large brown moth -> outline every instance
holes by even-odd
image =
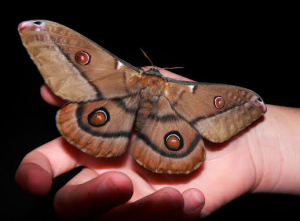
[[[205,152],[203,138],[216,143],[223,142],[235,135],[262,116],[266,110],[266,106],[258,95],[250,90],[232,85],[215,84],[181,81],[163,77],[156,67],[146,71],[133,66],[117,57],[100,46],[74,31],[62,25],[53,22],[42,20],[22,22],[19,26],[19,31],[23,43],[34,62],[37,66],[49,88],[58,96],[68,101],[57,113],[56,122],[59,131],[66,140],[81,150],[96,157],[114,157],[122,155],[128,147],[132,130],[136,128],[138,132],[131,146],[131,154],[140,165],[156,173],[187,174],[200,167],[205,158]]]

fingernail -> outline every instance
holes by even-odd
[[[196,191],[191,191],[189,198],[189,203],[186,203],[185,206],[185,211],[194,212],[199,210],[200,212],[204,205],[204,199],[201,193],[200,193]]]

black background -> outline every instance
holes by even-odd
[[[24,20],[35,19],[48,19],[64,24],[92,39],[121,58],[136,66],[150,65],[140,51],[140,47],[145,50],[157,66],[184,66],[184,70],[176,70],[177,73],[197,81],[223,83],[238,85],[252,89],[262,96],[266,103],[287,106],[299,107],[298,95],[299,63],[299,25],[292,5],[218,5],[186,5],[179,2],[164,6],[150,2],[145,5],[122,5],[116,2],[109,6],[99,3],[78,2],[76,9],[69,6],[62,8],[61,5],[48,2],[40,2],[32,5],[28,4],[3,7],[5,15],[1,20],[1,73],[2,81],[1,94],[2,101],[1,108],[4,112],[2,118],[4,135],[1,136],[4,141],[1,157],[1,188],[3,205],[0,210],[1,217],[11,220],[27,219],[36,220],[49,220],[58,219],[52,208],[52,200],[55,192],[74,172],[55,179],[53,189],[47,197],[34,197],[21,192],[14,182],[14,173],[23,156],[33,149],[59,136],[55,126],[55,114],[58,108],[49,106],[41,99],[39,91],[43,81],[22,45],[17,32],[17,24]],[[298,211],[300,200],[298,196],[274,194],[246,194],[223,207],[210,216],[207,220],[256,218],[283,219],[288,220],[300,218]]]

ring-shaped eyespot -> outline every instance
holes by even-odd
[[[164,137],[164,141],[165,145],[169,150],[174,151],[179,151],[182,147],[183,149],[184,143],[183,139],[181,135],[178,131],[169,131]]]
[[[103,126],[110,120],[110,116],[108,111],[103,107],[100,108],[95,110],[88,115],[88,120],[89,124],[95,127],[99,127]]]
[[[89,64],[91,59],[91,58],[90,54],[85,51],[78,51],[75,55],[75,60],[78,64],[85,65]]]
[[[225,105],[225,101],[222,96],[216,96],[214,99],[214,106],[219,109],[223,108]]]

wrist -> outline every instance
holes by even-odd
[[[253,190],[253,192],[272,192],[283,193],[300,194],[300,133],[299,135],[300,127],[300,109],[275,106],[269,104],[268,111],[263,122],[257,125],[256,132],[258,138],[255,145],[251,145],[252,149],[253,160],[256,170],[256,178]]]

